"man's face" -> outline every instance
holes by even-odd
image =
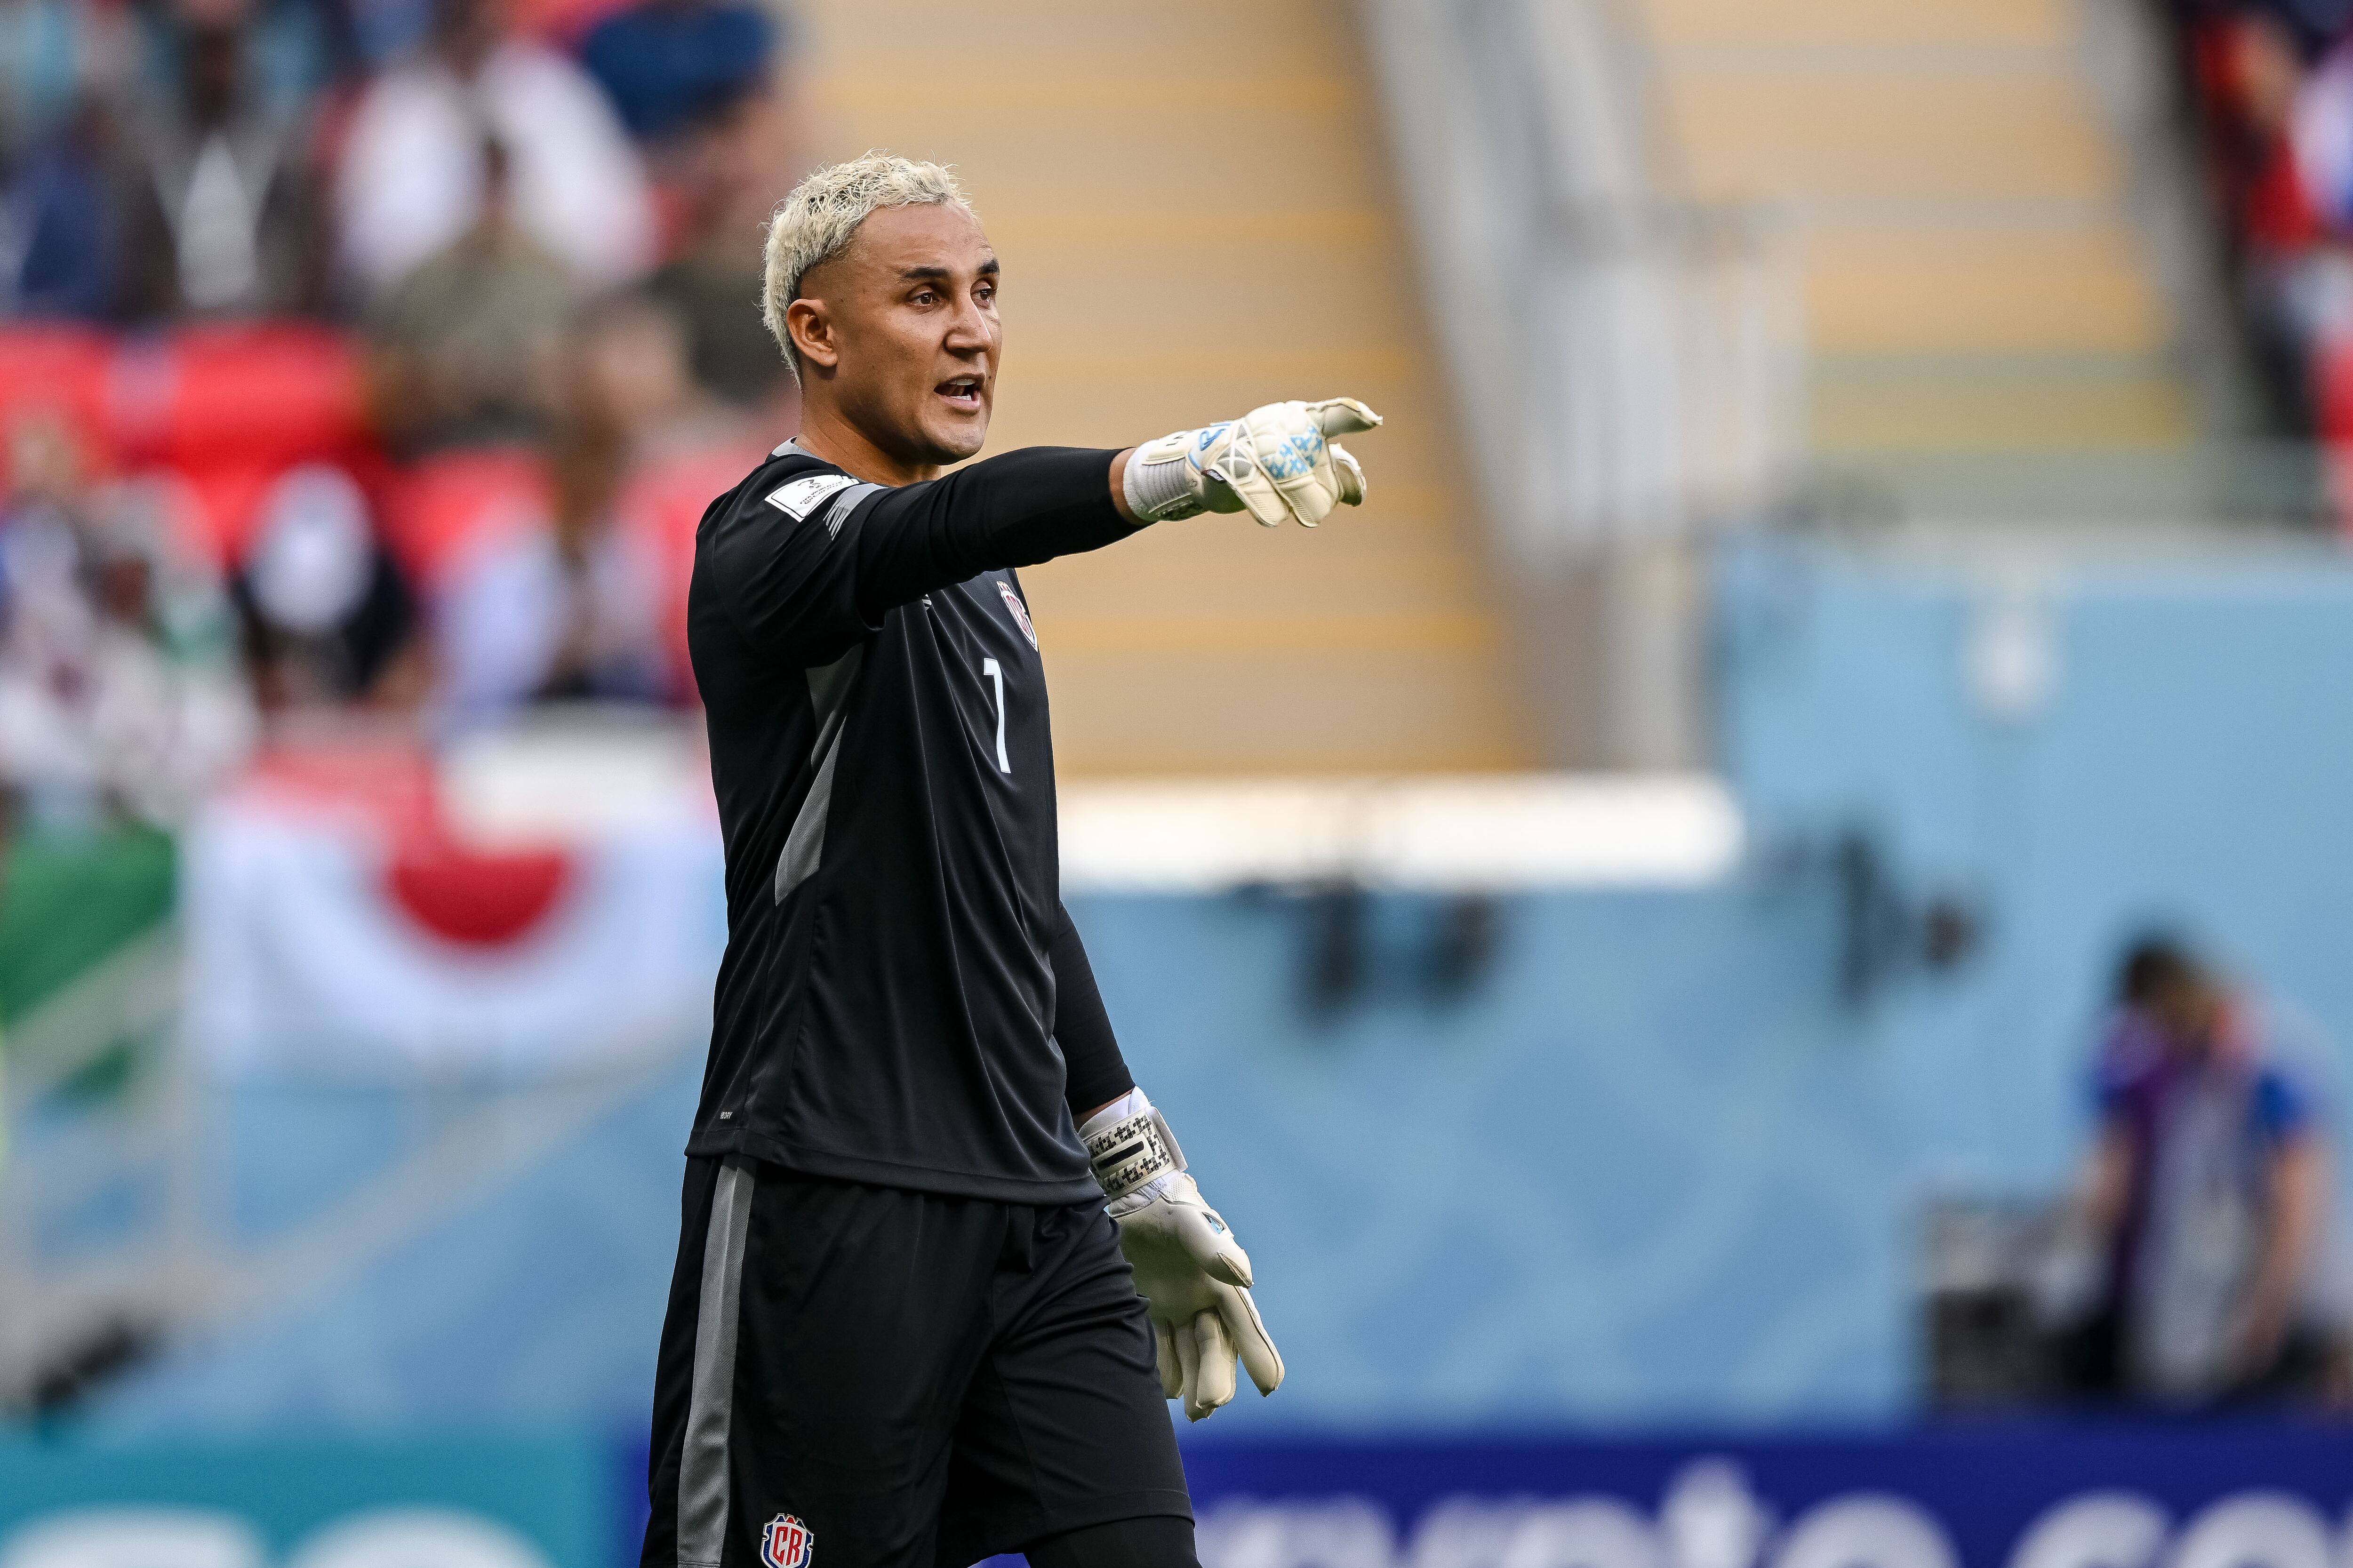
[[[978,452],[987,434],[1001,345],[996,257],[977,220],[959,205],[943,204],[881,209],[866,217],[847,250],[807,274],[788,316],[809,395],[826,397],[876,447],[910,465],[951,464]]]
[[[2149,998],[2148,1013],[2163,1036],[2169,1049],[2183,1058],[2199,1058],[2208,1054],[2213,1047],[2221,1011],[2219,995],[2208,985],[2185,978],[2162,986]]]

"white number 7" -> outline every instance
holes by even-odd
[[[1001,773],[1009,773],[1010,768],[1006,746],[1005,725],[1004,680],[1000,664],[995,658],[984,658],[982,671],[994,682],[997,725],[996,742],[997,766]]]

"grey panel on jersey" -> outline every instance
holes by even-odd
[[[831,664],[807,671],[812,703],[818,721],[818,732],[811,752],[818,771],[792,826],[777,864],[774,884],[774,901],[780,905],[789,893],[816,871],[821,862],[826,822],[829,812],[847,696],[864,650],[860,646]]]

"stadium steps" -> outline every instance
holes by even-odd
[[[1655,51],[1663,115],[1694,195],[1763,203],[1796,227],[1813,367],[1811,437],[1823,456],[2167,447],[2189,442],[2199,420],[2191,390],[2168,353],[2174,330],[2130,209],[2126,153],[2100,113],[2083,8],[2065,0],[1637,0]]]
[[[1316,531],[1265,531],[1237,518],[1203,519],[1025,574],[1053,680],[1060,765],[1073,774],[1422,772],[1524,767],[1533,755],[1478,518],[1464,505],[1450,406],[1440,394],[1363,60],[1344,8],[1323,0],[1016,0],[981,11],[942,11],[897,0],[811,0],[803,5],[812,121],[821,154],[835,158],[875,147],[956,164],[1005,258],[1008,342],[991,451],[1034,443],[1120,446],[1283,396],[1360,395],[1389,421],[1358,444],[1373,479],[1370,504]]]

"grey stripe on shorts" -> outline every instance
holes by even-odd
[[[748,1161],[731,1155],[718,1174],[705,1237],[689,1409],[680,1470],[676,1535],[679,1568],[716,1568],[722,1558],[730,1507],[729,1445],[743,1262],[755,1180]]]

